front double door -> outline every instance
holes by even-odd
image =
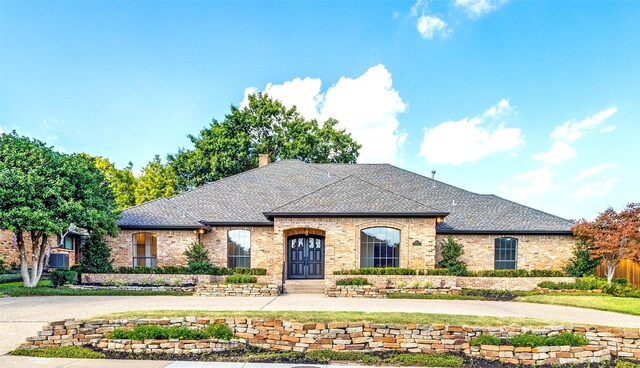
[[[324,238],[317,236],[296,235],[288,238],[287,246],[288,252],[288,279],[320,279],[324,278]]]

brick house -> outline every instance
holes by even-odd
[[[471,270],[492,269],[561,269],[571,256],[574,242],[570,229],[573,222],[491,195],[476,194],[387,164],[310,164],[295,159],[269,163],[268,156],[261,156],[260,167],[166,198],[161,198],[124,210],[119,224],[120,236],[108,240],[116,266],[158,266],[187,264],[183,252],[192,242],[201,241],[208,250],[212,261],[216,266],[266,268],[271,279],[275,281],[294,279],[321,279],[335,270],[375,267],[435,268],[439,260],[441,243],[450,235],[465,246],[463,259]]]

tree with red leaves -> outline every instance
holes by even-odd
[[[621,212],[616,212],[613,208],[609,208],[597,216],[594,221],[581,220],[572,228],[573,234],[579,239],[584,241],[591,247],[593,256],[601,258],[605,262],[607,279],[609,284],[611,284],[616,268],[622,259],[640,259],[640,203],[630,203]]]

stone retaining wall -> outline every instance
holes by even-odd
[[[380,288],[370,285],[363,285],[361,286],[327,286],[324,293],[329,297],[365,298],[386,298],[388,293],[394,293],[399,292],[403,293],[420,294],[461,294],[461,288]]]
[[[524,327],[485,327],[403,324],[381,324],[365,322],[299,323],[276,320],[233,318],[211,320],[207,318],[186,317],[182,318],[77,321],[69,320],[49,323],[34,337],[28,338],[22,347],[28,348],[54,346],[87,345],[117,351],[201,353],[228,349],[246,344],[279,351],[295,351],[302,352],[322,349],[362,351],[377,351],[394,350],[415,353],[463,353],[467,355],[511,363],[532,364],[555,364],[604,361],[614,357],[640,359],[640,339],[639,330],[624,330],[598,327],[550,326],[534,330]],[[140,324],[187,326],[195,328],[204,328],[213,321],[225,323],[234,331],[236,339],[228,343],[215,340],[187,341],[169,340],[152,340],[138,341],[109,339],[104,336],[118,327],[130,328]],[[584,335],[590,343],[583,347],[538,347],[532,349],[485,345],[476,348],[469,345],[471,339],[482,334],[488,334],[504,338],[528,332],[549,336],[564,332],[572,332]]]
[[[188,292],[194,292],[196,288],[193,286],[167,286],[163,285],[159,286],[147,285],[144,286],[134,285],[114,286],[98,285],[66,285],[73,289],[90,290],[115,290],[138,291],[165,291]]]
[[[258,297],[263,296],[269,297],[270,296],[277,296],[281,294],[281,286],[274,284],[233,284],[220,283],[216,284],[200,284],[196,286],[194,296],[254,296]]]
[[[205,275],[183,274],[121,274],[117,273],[105,274],[89,274],[83,273],[81,276],[81,284],[103,284],[115,281],[130,285],[143,283],[148,280],[164,280],[165,284],[173,286],[182,285],[194,285],[210,283],[223,283],[227,275]],[[268,283],[269,279],[267,275],[256,276],[258,283]]]
[[[415,284],[423,285],[429,283],[431,288],[468,288],[502,290],[511,290],[526,291],[536,289],[538,284],[545,281],[570,283],[574,282],[576,278],[570,277],[470,277],[448,276],[423,275],[326,275],[325,280],[326,287],[334,286],[337,279],[358,278],[366,278],[369,283],[376,287],[381,289],[392,288],[399,288],[399,285],[403,285],[403,288]]]

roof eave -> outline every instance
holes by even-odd
[[[281,217],[425,217],[429,218],[436,217],[446,217],[450,212],[263,212],[266,218]]]
[[[166,230],[194,230],[199,229],[204,227],[204,225],[144,225],[124,224],[120,224],[117,226],[121,229],[132,230],[138,230],[136,229],[145,230],[153,229]]]
[[[505,234],[512,235],[516,234],[533,235],[573,235],[571,230],[507,230],[478,230],[456,229],[440,229],[436,228],[436,233],[439,234]]]
[[[202,222],[204,225],[211,226],[262,226],[271,227],[273,226],[273,222],[269,221],[270,222],[230,222],[232,221],[227,222],[223,221],[214,221],[210,222],[204,221]]]

